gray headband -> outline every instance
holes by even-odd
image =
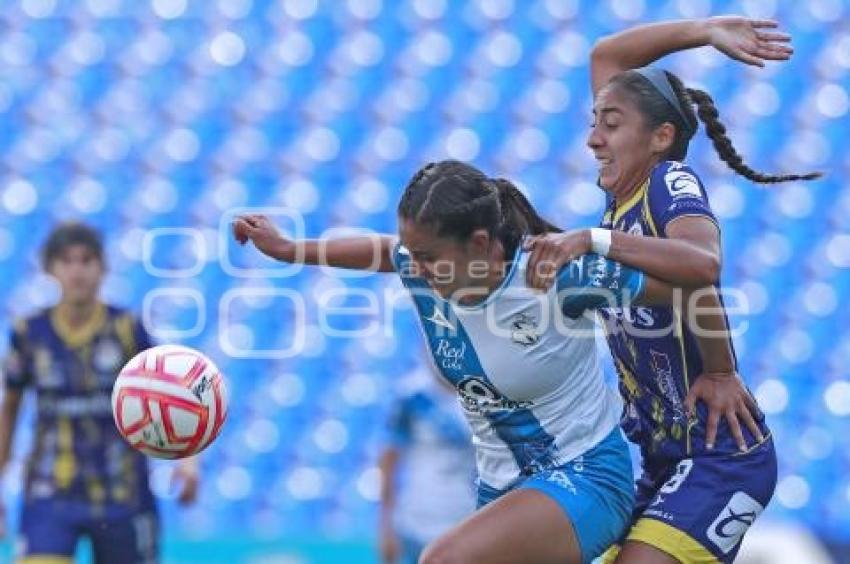
[[[693,133],[696,129],[696,124],[692,124],[683,110],[678,98],[675,93],[664,70],[657,67],[645,66],[634,70],[651,83],[654,88],[671,104],[681,117],[683,122],[688,129],[688,133]]]

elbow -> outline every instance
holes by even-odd
[[[592,47],[590,54],[590,58],[592,63],[598,62],[605,59],[608,49],[610,42],[609,38],[607,36],[599,39],[595,41]]]
[[[692,285],[696,287],[705,287],[714,285],[719,281],[721,270],[721,262],[719,256],[713,254],[707,256],[696,265],[693,274]]]

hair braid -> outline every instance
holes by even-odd
[[[797,174],[777,175],[761,173],[744,163],[743,159],[734,147],[726,132],[726,128],[719,118],[719,113],[710,95],[702,90],[687,88],[687,93],[696,105],[699,118],[705,124],[707,136],[712,140],[715,149],[719,156],[731,169],[748,179],[758,183],[776,183],[801,180],[813,180],[823,176],[819,171],[805,174]]]

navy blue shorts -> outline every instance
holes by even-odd
[[[559,467],[537,473],[506,490],[498,490],[479,482],[478,507],[485,505],[511,490],[528,488],[540,491],[555,501],[563,510],[571,522],[580,545],[583,563],[588,563],[601,554],[625,532],[634,503],[633,476],[629,448],[618,426],[601,442],[577,458]]]
[[[81,537],[85,536],[90,539],[95,563],[100,564],[122,563],[133,564],[155,564],[158,560],[159,527],[156,510],[134,511],[125,506],[109,505],[96,507],[87,502],[56,499],[27,500],[23,507],[16,556],[19,562],[25,564],[28,559],[51,557],[58,561],[66,558],[70,563]]]
[[[637,484],[637,501],[632,519],[633,525],[626,537],[655,547],[688,564],[733,562],[740,548],[744,535],[771,499],[777,482],[777,461],[772,438],[744,453],[720,456],[704,456],[667,463],[644,462],[644,472]],[[615,550],[606,554],[605,562],[613,561]]]

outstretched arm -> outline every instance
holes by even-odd
[[[377,234],[373,235],[332,239],[302,240],[294,241],[283,237],[267,216],[257,215],[244,215],[236,218],[233,224],[233,236],[240,244],[244,244],[250,240],[261,252],[270,257],[283,262],[337,267],[378,272],[395,272],[391,257],[395,241],[394,236]]]
[[[786,44],[791,38],[785,33],[774,31],[778,24],[772,20],[761,20],[735,16],[719,16],[698,20],[682,20],[637,26],[603,38],[596,42],[591,53],[591,82],[594,95],[615,75],[623,71],[647,65],[673,52],[710,45],[734,59],[755,66],[764,66],[764,60],[787,60],[794,51]]]

